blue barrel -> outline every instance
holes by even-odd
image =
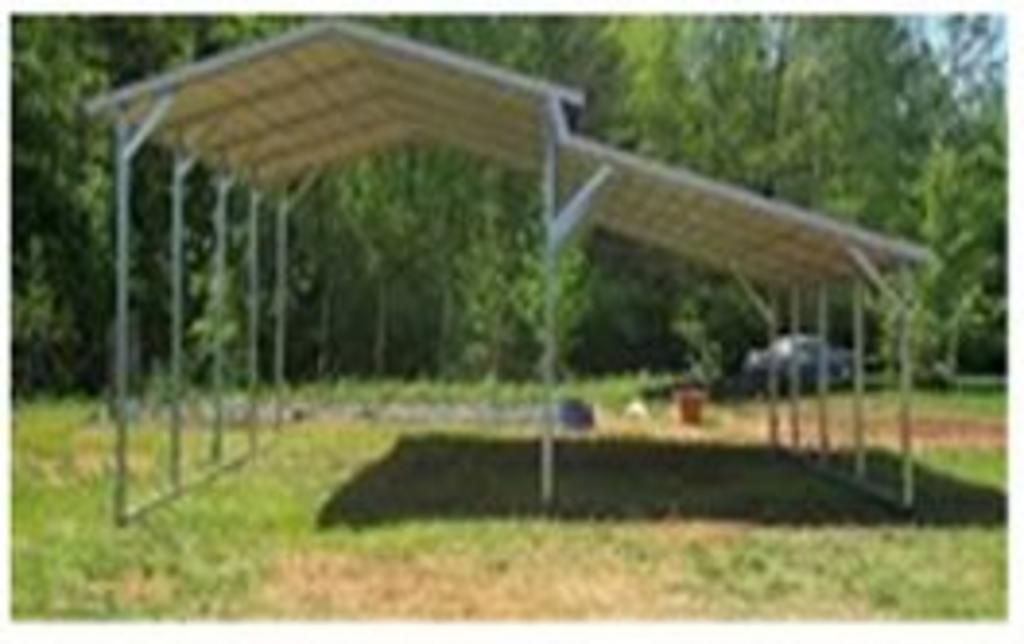
[[[558,419],[559,425],[569,430],[583,432],[591,430],[594,426],[594,415],[592,407],[585,402],[575,399],[564,399],[559,402],[558,407]]]

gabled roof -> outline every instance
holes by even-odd
[[[583,93],[521,75],[462,56],[346,22],[319,22],[246,47],[242,47],[120,89],[86,104],[88,113],[112,116],[120,110],[130,122],[139,122],[161,96],[174,92],[174,103],[154,134],[162,143],[192,151],[206,161],[263,186],[284,184],[310,171],[355,157],[374,149],[418,138],[453,144],[500,159],[521,168],[536,166],[541,151],[543,102],[551,97],[582,107]]]
[[[120,113],[130,123],[140,123],[161,98],[173,93],[173,101],[153,134],[164,145],[190,151],[206,163],[239,176],[256,187],[275,189],[315,172],[336,167],[368,153],[414,141],[454,146],[525,171],[540,171],[552,104],[562,119],[564,108],[583,109],[584,97],[580,91],[510,71],[454,53],[347,22],[317,22],[256,44],[239,48],[127,86],[87,102],[88,113],[112,119]],[[713,269],[739,272],[755,280],[785,283],[849,278],[858,272],[851,251],[884,270],[923,261],[929,254],[921,247],[699,175],[687,169],[654,162],[573,133],[564,123],[558,137],[561,186],[580,186],[598,167],[609,166],[614,172],[594,203],[594,224],[616,234]]]
[[[860,273],[850,253],[860,253],[882,272],[927,260],[928,252],[920,246],[871,231],[776,199],[769,199],[745,189],[705,177],[683,167],[655,162],[573,133],[563,142],[560,162],[575,186],[604,164],[614,168],[612,183],[595,201],[595,224],[612,232],[671,253],[681,259],[714,270],[735,271],[759,282],[793,283],[849,279]]]

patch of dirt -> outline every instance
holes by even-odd
[[[914,421],[913,434],[915,442],[928,446],[955,447],[972,447],[991,448],[1006,447],[1007,435],[1005,423],[997,421],[963,420],[944,420],[932,418],[919,418]]]
[[[1008,440],[1005,422],[990,420],[918,416],[913,419],[913,432],[912,439],[915,446],[926,448],[1004,448]],[[765,415],[745,412],[732,415],[723,421],[724,430],[720,432],[721,438],[730,442],[764,442],[767,435],[767,419]],[[866,420],[866,439],[870,444],[899,447],[899,432],[895,414],[872,415],[869,410]],[[850,419],[844,416],[839,418],[834,410],[829,432],[835,446],[847,446],[851,440],[852,427]],[[801,417],[802,434],[807,445],[813,447],[817,446],[818,434],[816,407],[805,405]],[[788,442],[790,434],[788,408],[781,408],[779,431]]]
[[[663,592],[651,576],[611,561],[589,566],[563,560],[557,572],[533,556],[512,558],[506,561],[473,562],[464,557],[428,555],[403,558],[358,557],[346,554],[321,552],[294,552],[282,556],[273,564],[268,582],[260,591],[257,604],[264,615],[283,615],[311,618],[346,618],[369,619],[405,618],[432,619],[606,619],[618,617],[651,617],[667,607],[654,603]],[[671,609],[676,615],[696,614],[707,607],[697,606],[678,593],[671,598]]]
[[[110,580],[98,581],[93,584],[93,591],[105,596],[113,596],[119,605],[134,606],[163,603],[171,599],[173,591],[172,581],[161,575],[152,574],[140,569],[133,569],[115,579]]]
[[[625,524],[610,528],[604,541],[583,547],[540,540],[524,551],[514,548],[506,553],[432,552],[361,553],[321,550],[290,550],[273,559],[264,583],[256,587],[245,612],[256,618],[502,620],[712,619],[773,616],[799,618],[823,609],[826,616],[843,619],[864,618],[878,612],[851,596],[819,606],[815,598],[797,589],[757,600],[712,574],[701,571],[692,554],[742,548],[751,528],[739,522],[703,521],[677,521],[655,525]],[[736,570],[737,576],[751,574],[769,579],[778,572]]]
[[[73,459],[73,474],[83,479],[91,479],[107,475],[111,468],[112,455],[107,453],[96,450],[83,450],[74,452]]]
[[[113,464],[113,455],[104,451],[92,450],[76,451],[72,456],[71,467],[68,473],[77,480],[89,480],[111,475]],[[150,480],[159,476],[161,464],[157,461],[158,454],[136,452],[128,454],[127,466],[131,477],[137,480]]]

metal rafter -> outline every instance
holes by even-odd
[[[730,260],[736,256],[735,248],[748,248],[750,238],[767,235],[764,231],[757,233],[766,223],[757,219],[737,220],[736,215],[728,213],[729,220],[721,221],[722,210],[706,199],[685,197],[676,189],[666,188],[627,176],[617,189],[615,199],[617,203],[626,204],[599,218],[603,221],[609,218],[642,220],[646,225],[669,231],[687,247],[714,248],[722,257],[722,261],[716,262],[718,270],[728,270]],[[816,259],[817,255],[800,251],[799,244],[789,243],[790,250],[785,253],[771,253],[772,247],[769,242],[758,246],[756,253],[761,256],[783,255],[783,263],[801,265],[803,274],[794,277],[803,281],[812,281],[814,276],[826,271],[829,279],[841,279],[847,277],[848,263],[826,268]],[[792,236],[792,231],[784,231],[776,235],[769,235],[769,239]],[[582,174],[581,165],[576,163],[571,174]],[[639,200],[632,195],[640,195]]]
[[[335,167],[356,157],[374,153],[405,142],[410,135],[410,128],[399,124],[393,124],[374,130],[372,135],[364,136],[358,143],[341,146],[333,141],[305,150],[303,154],[299,154],[284,160],[280,160],[257,169],[254,174],[260,182],[279,187],[295,180],[311,170],[322,170]]]
[[[265,145],[251,150],[249,154],[236,156],[234,161],[243,167],[251,169],[264,167],[275,162],[285,162],[299,153],[337,143],[342,147],[355,136],[391,127],[394,123],[383,122],[374,114],[361,113],[355,115],[340,113],[325,124],[329,126],[308,132],[301,132],[302,136],[283,137],[271,140],[272,145]]]
[[[231,117],[244,113],[254,105],[264,103],[272,104],[284,95],[311,85],[329,82],[345,77],[359,62],[350,58],[328,66],[322,69],[312,70],[297,75],[288,81],[261,88],[243,95],[234,96],[203,108],[180,114],[174,114],[164,125],[164,129],[172,132],[189,130],[214,121],[219,127],[228,126],[237,122]]]
[[[330,121],[339,115],[348,116],[347,111],[360,109],[377,99],[376,93],[363,88],[352,93],[344,103],[320,103],[313,108],[304,112],[276,118],[268,122],[261,123],[259,127],[233,131],[229,128],[217,131],[218,137],[198,141],[202,146],[214,155],[231,159],[239,155],[240,151],[247,150],[252,147],[258,147],[276,139],[288,139],[307,128],[315,128],[325,121]]]
[[[705,235],[696,234],[697,227],[689,235],[685,229],[663,226],[664,217],[655,215],[646,218],[635,214],[650,211],[644,207],[631,204],[620,196],[612,196],[611,201],[598,207],[614,212],[625,210],[635,212],[630,218],[616,217],[599,215],[597,221],[599,226],[619,230],[627,230],[686,260],[696,259],[709,268],[721,272],[735,267],[752,280],[762,283],[795,282],[805,282],[810,278],[792,264],[780,263],[778,259],[755,253],[729,252],[722,239],[712,241]]]

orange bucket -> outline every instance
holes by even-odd
[[[678,415],[681,423],[691,425],[700,425],[702,420],[702,411],[706,396],[702,390],[694,387],[685,387],[678,390],[676,398]]]

